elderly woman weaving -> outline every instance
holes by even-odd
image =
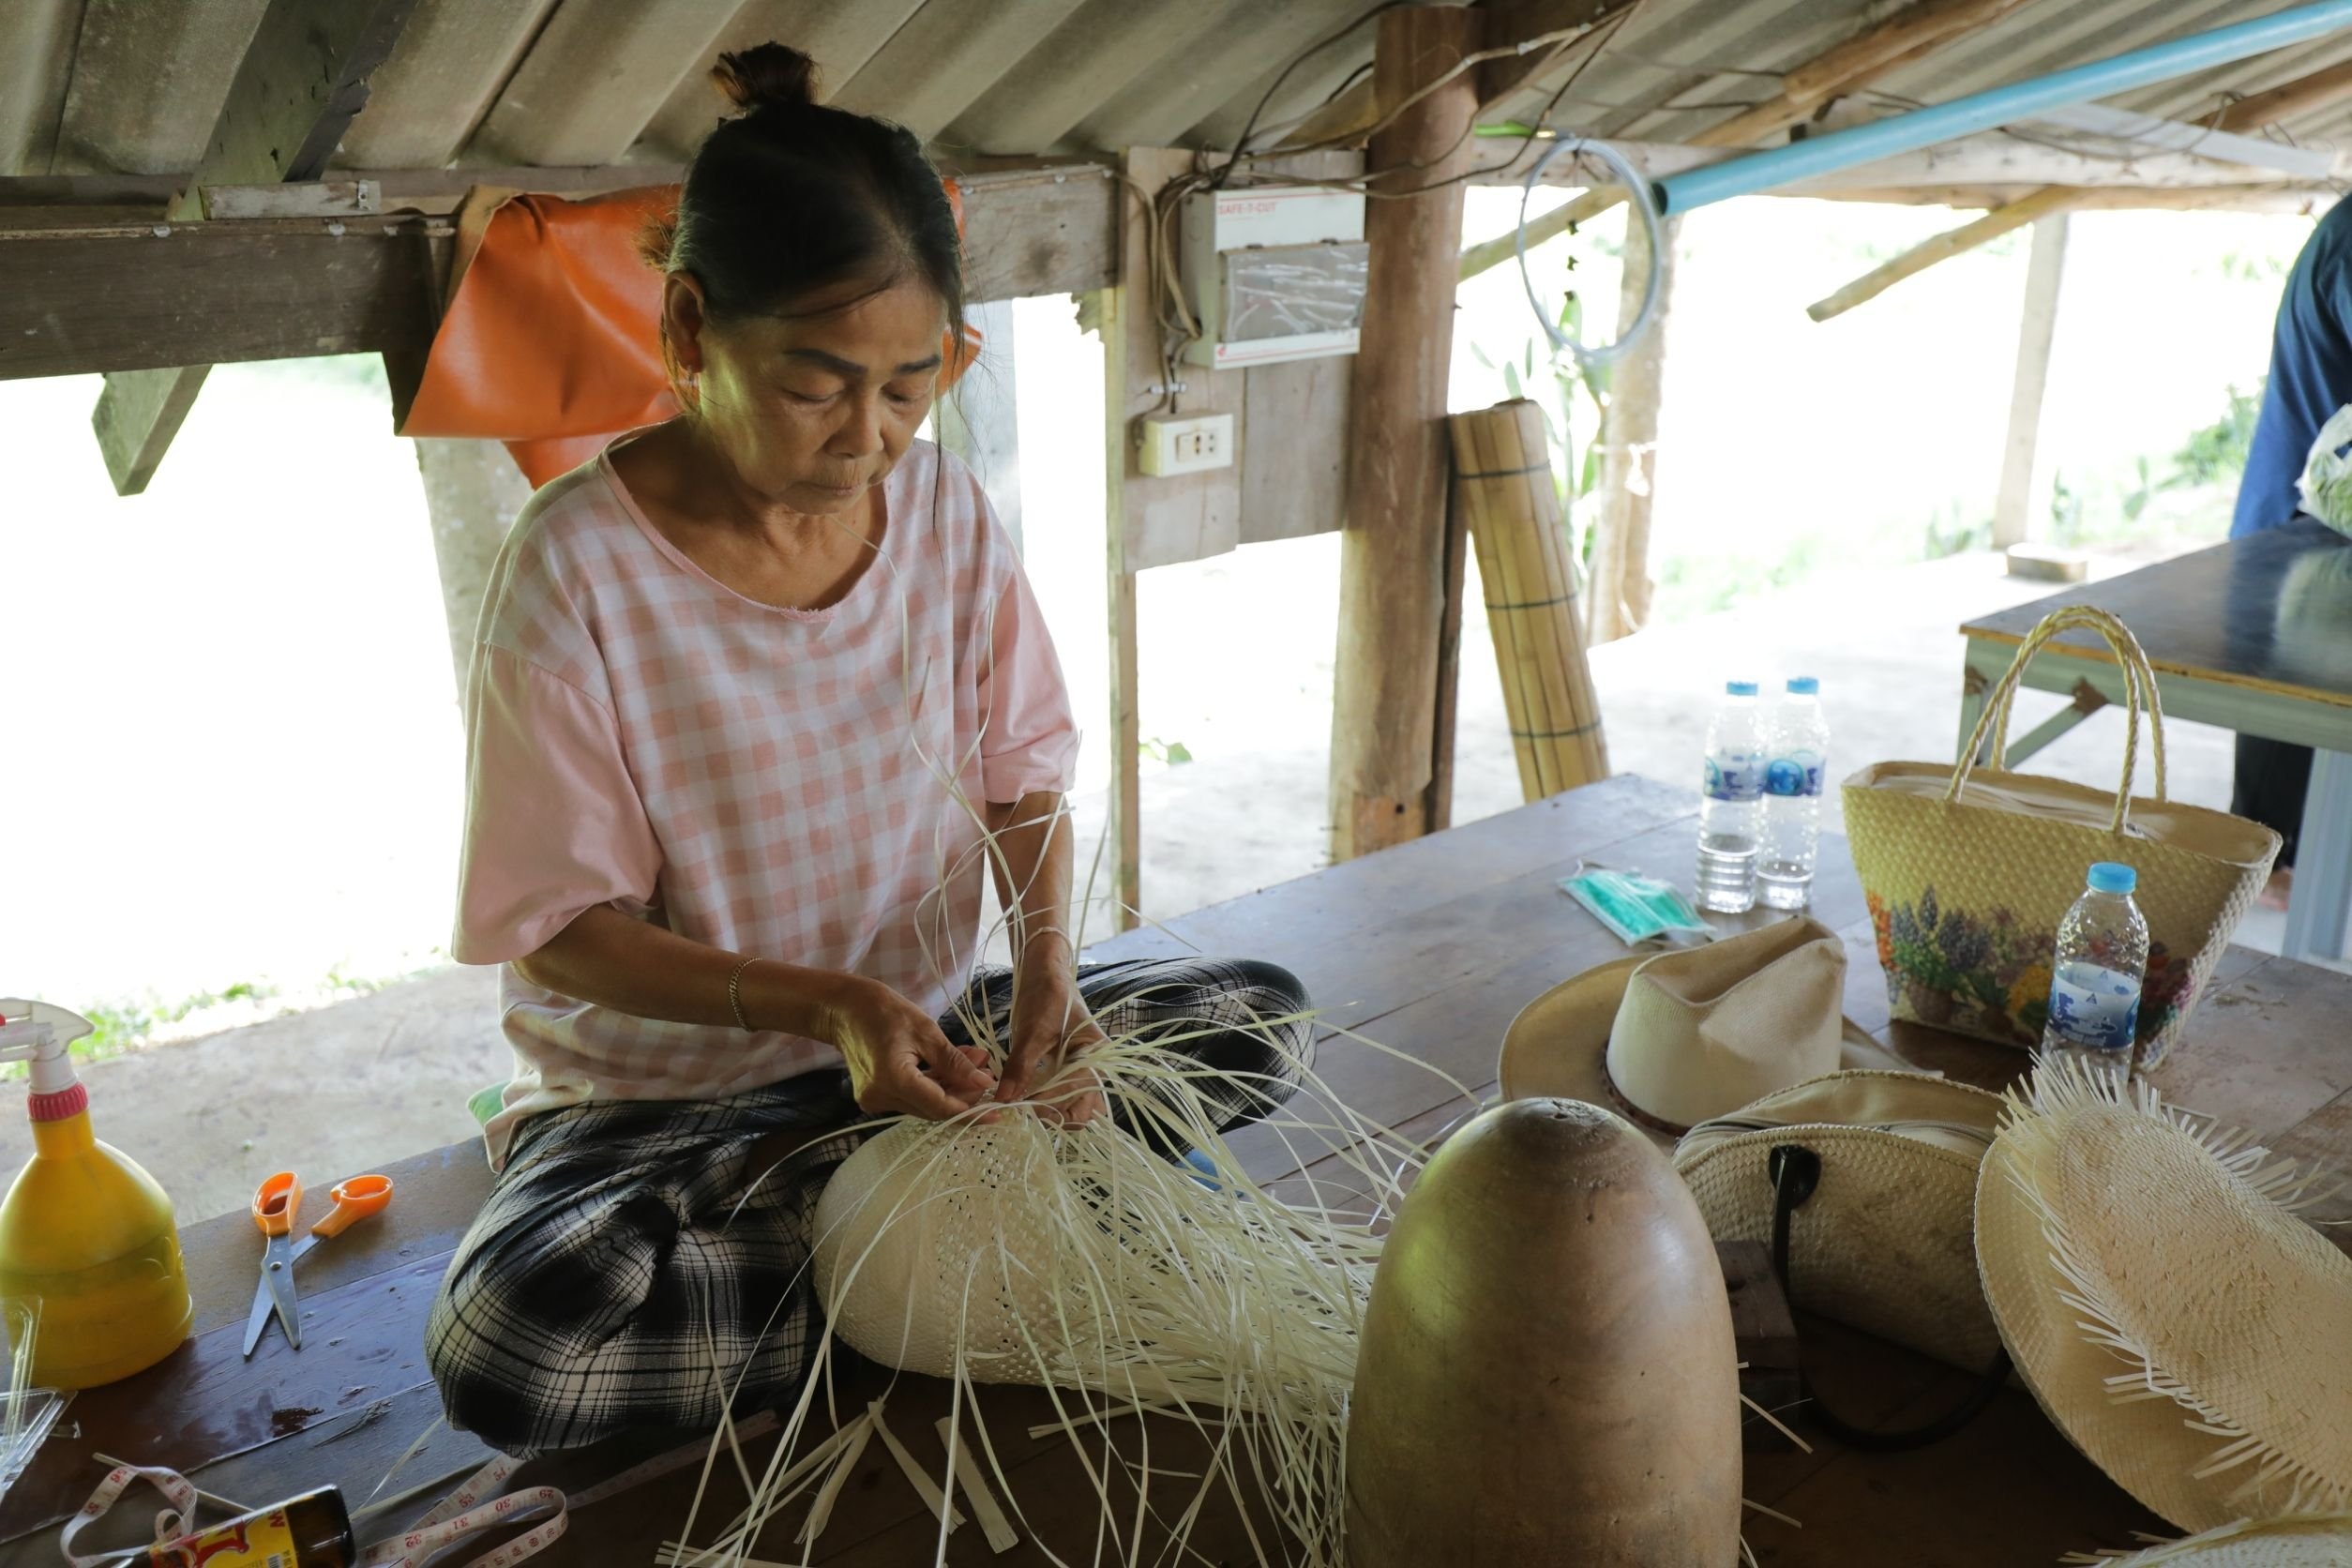
[[[961,333],[959,238],[942,183],[905,129],[814,103],[807,56],[772,45],[723,59],[716,77],[744,113],[713,132],[686,175],[674,230],[655,243],[667,277],[663,328],[684,415],[624,439],[534,497],[503,549],[482,621],[469,690],[471,788],[455,956],[504,966],[501,1008],[519,1069],[485,1129],[497,1185],[457,1252],[429,1321],[428,1354],[451,1422],[517,1455],[580,1445],[632,1425],[710,1426],[729,1403],[767,1403],[796,1387],[815,1327],[806,1267],[816,1198],[862,1114],[1093,1116],[1102,1099],[1065,1061],[1113,1033],[1152,1037],[1214,1069],[1212,1103],[1240,1123],[1288,1093],[1304,1061],[1304,998],[1292,977],[1265,963],[1171,960],[1078,967],[1070,938],[1071,836],[1063,808],[1078,741],[1053,648],[1018,559],[969,472],[915,435]],[[972,976],[987,863],[1014,936],[1013,969]]]

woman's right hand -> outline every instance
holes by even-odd
[[[984,1052],[975,1048],[960,1049],[948,1041],[932,1016],[885,984],[863,976],[843,974],[824,1004],[828,1040],[839,1049],[849,1068],[856,1105],[869,1114],[909,1113],[933,1122],[949,1119],[983,1102],[997,1085]]]

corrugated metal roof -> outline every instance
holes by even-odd
[[[717,117],[706,73],[719,52],[773,38],[808,49],[824,68],[836,102],[900,119],[953,155],[1071,152],[1138,144],[1229,144],[1285,62],[1329,33],[1375,14],[1367,0],[421,0],[335,161],[344,168],[437,168],[453,164],[576,165],[677,161]],[[267,0],[10,0],[0,8],[0,174],[179,173],[193,167]],[[1776,77],[1899,8],[1883,0],[1646,0],[1554,111],[1554,124],[1604,135],[1681,141],[1775,90]],[[2290,0],[2028,0],[2000,22],[1882,80],[1862,100],[1877,113],[1958,95],[2283,8]],[[2352,54],[2352,34],[2126,95],[2118,104],[2186,120]],[[1373,27],[1361,26],[1294,71],[1268,106],[1265,124],[1278,125],[1310,112],[1368,62]],[[2352,144],[2352,104],[2306,113],[2272,133],[2323,144]],[[1579,60],[1570,58],[1494,112],[1530,113]]]

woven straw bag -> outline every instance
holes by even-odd
[[[1998,1043],[2031,1048],[2039,1043],[2046,1010],[2057,925],[2082,891],[2088,865],[2109,860],[2133,866],[2151,941],[2137,1024],[2136,1066],[2153,1068],[2170,1050],[2239,921],[2263,885],[2282,842],[2276,832],[2242,818],[2167,800],[2162,714],[2153,671],[2129,629],[2108,612],[2078,605],[2055,611],[2035,627],[1995,688],[1957,765],[1899,761],[1877,763],[1855,774],[1843,787],[1846,823],[1887,977],[1892,1016]],[[2127,686],[2122,778],[2114,795],[2059,779],[2005,771],[2011,707],[2028,664],[2053,637],[2076,626],[2097,630],[2114,652]],[[2154,767],[2153,797],[2131,794],[2145,710]],[[1991,732],[1990,767],[1974,766]]]
[[[1787,1228],[1786,1281],[1791,1304],[1976,1372],[1998,1355],[2002,1345],[1980,1284],[1973,1238],[1973,1211],[1981,1161],[1995,1138],[2001,1099],[1971,1086],[1922,1074],[1864,1070],[1827,1074],[1764,1097],[1734,1114],[1695,1126],[1678,1144],[1674,1161],[1715,1239],[1774,1243],[1777,1188],[1774,1151],[1790,1145],[1810,1152],[1819,1177]]]

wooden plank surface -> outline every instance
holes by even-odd
[[[2303,701],[2352,708],[2352,663],[2343,656],[2347,626],[2352,626],[2352,542],[2313,520],[2302,520],[2095,582],[2072,586],[2058,594],[1969,622],[1960,629],[1971,639],[2018,643],[2047,612],[2071,604],[2090,604],[2116,613],[2131,628],[2159,672],[2196,677]],[[2060,656],[2112,663],[2104,643],[2088,631],[2068,632],[2049,647]]]
[[[1417,1066],[1326,1031],[1318,1069],[1346,1103],[1419,1142],[1438,1138],[1493,1098],[1495,1051],[1513,1014],[1545,988],[1622,950],[1552,885],[1577,860],[1646,868],[1689,886],[1693,802],[1685,792],[1621,777],[1115,939],[1089,956],[1128,957],[1185,948],[1269,957],[1293,968],[1342,1022],[1429,1065]],[[249,1221],[234,1214],[190,1228],[186,1237],[202,1332],[157,1371],[77,1401],[78,1430],[53,1438],[0,1511],[0,1560],[43,1560],[53,1547],[25,1536],[83,1499],[101,1473],[89,1450],[164,1460],[239,1501],[264,1502],[327,1481],[359,1502],[434,1419],[439,1402],[420,1371],[422,1318],[453,1244],[490,1184],[477,1148],[468,1144],[397,1165],[394,1210],[305,1261],[306,1350],[292,1352],[273,1332],[249,1366],[235,1352],[257,1248]],[[1961,1437],[1915,1455],[1750,1452],[1744,1494],[1804,1520],[1800,1531],[1756,1515],[1747,1532],[1762,1561],[1781,1565],[1877,1561],[1898,1541],[1907,1564],[2049,1560],[2061,1551],[2129,1544],[2129,1531],[2160,1528],[2058,1437],[2023,1394],[2010,1393]],[[2352,1168],[2352,1072],[2337,1043],[2352,1004],[2352,977],[2233,949],[2159,1084],[2183,1103],[2249,1125],[2284,1153]],[[1067,1561],[1091,1560],[1096,1511],[1071,1443],[1026,1436],[1053,1408],[1042,1390],[988,1389],[978,1403],[1011,1487],[1021,1547],[994,1559],[972,1526],[949,1539],[949,1562],[1043,1562],[1041,1540]],[[1833,1323],[1800,1317],[1800,1340],[1825,1400],[1865,1425],[1924,1419],[1959,1393],[1964,1376]],[[877,1446],[861,1461],[813,1560],[861,1567],[928,1560],[937,1525]],[[581,1514],[546,1563],[641,1562],[682,1528],[698,1472],[689,1469]],[[1826,845],[1815,912],[1848,940],[1847,1012],[1871,1028],[1884,1024],[1885,1003],[1851,867],[1834,841]],[[1246,1130],[1232,1140],[1252,1169],[1291,1199],[1361,1204],[1364,1184],[1337,1153]],[[886,1393],[891,1428],[927,1467],[944,1466],[932,1422],[948,1409],[938,1380],[858,1367],[844,1373],[837,1404],[850,1411]],[[1892,1044],[1915,1062],[1997,1085],[2026,1066],[2022,1051],[1905,1031]],[[526,1466],[515,1482],[584,1488],[681,1437],[651,1434]],[[1183,1506],[1199,1448],[1182,1425],[1151,1425],[1154,1506]],[[472,1468],[485,1454],[468,1436],[440,1429],[385,1491],[389,1497]],[[1231,1499],[1212,1502],[1196,1544],[1213,1560],[1251,1561]],[[742,1500],[725,1463],[714,1476],[699,1540]],[[795,1509],[762,1538],[766,1556],[794,1560]],[[368,1515],[367,1529],[385,1532],[423,1511],[420,1498]],[[1138,1457],[1144,1430],[1116,1422],[1117,1454]]]
[[[0,379],[385,350],[430,334],[436,316],[434,243],[422,224],[378,221],[352,224],[339,235],[314,222],[195,223],[98,236],[0,238]]]

